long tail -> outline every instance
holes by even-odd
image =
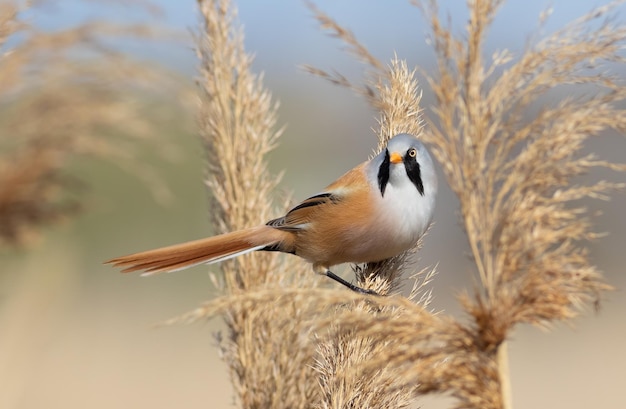
[[[278,230],[268,226],[260,226],[252,228],[233,232],[198,240],[115,258],[104,263],[124,268],[121,272],[145,271],[145,274],[152,274],[162,272],[173,272],[201,264],[207,264],[221,261],[267,247],[277,248],[284,241],[286,232]]]

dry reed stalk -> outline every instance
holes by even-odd
[[[332,313],[326,333],[331,336],[320,336],[317,349],[316,368],[319,374],[322,391],[322,400],[318,406],[322,408],[366,407],[387,408],[398,408],[407,407],[413,402],[414,388],[399,386],[395,371],[383,366],[377,371],[362,373],[353,370],[369,361],[372,356],[384,356],[394,343],[391,339],[383,340],[361,335],[356,327],[352,330],[340,331],[333,317],[351,311],[373,317],[393,315],[393,309],[366,302],[345,305]],[[423,132],[420,102],[421,96],[415,76],[415,70],[409,70],[406,62],[395,58],[387,68],[370,53],[365,46],[359,43],[352,33],[342,27],[334,20],[311,4],[308,5],[321,27],[345,43],[349,53],[368,66],[364,84],[352,83],[342,75],[307,66],[305,70],[339,85],[347,87],[364,96],[379,113],[377,134],[380,141],[376,153],[383,149],[390,137],[399,133],[409,133],[420,137]],[[409,259],[419,246],[419,242],[416,248],[385,261],[354,267],[359,287],[372,289],[379,294],[389,294],[401,286],[403,272],[410,266]],[[420,304],[422,308],[426,307],[425,302]]]
[[[297,280],[307,291],[275,287],[287,277],[294,277],[293,266],[275,263],[275,255],[255,253],[221,265],[228,294],[174,321],[191,321],[224,313],[230,333],[222,348],[242,407],[367,407],[389,408],[409,406],[413,388],[391,387],[395,384],[393,371],[381,371],[374,375],[362,376],[353,371],[354,366],[371,356],[383,353],[388,344],[352,333],[320,338],[314,343],[301,335],[314,325],[314,320],[333,316],[345,308],[361,310],[371,314],[380,307],[365,298],[340,290],[316,291],[311,288],[311,279]],[[270,217],[271,206],[267,200],[278,181],[268,175],[263,156],[272,146],[277,137],[273,130],[275,126],[275,110],[257,78],[250,73],[250,59],[243,50],[241,33],[233,27],[234,11],[229,11],[229,2],[200,2],[206,34],[198,37],[202,76],[199,84],[203,95],[200,121],[201,131],[208,150],[209,172],[208,185],[215,197],[212,214],[220,231],[228,231],[256,224]],[[389,68],[384,68],[385,79],[369,84],[361,90],[380,108],[380,150],[391,136],[401,132],[420,134],[422,126],[415,73],[399,60],[394,60]],[[400,286],[400,275],[406,264],[408,253],[390,260],[355,268],[359,285],[386,295]],[[298,271],[305,277],[314,277],[308,269]],[[423,284],[429,282],[432,275],[426,274]],[[318,302],[318,294],[323,294],[325,302]],[[287,396],[281,394],[293,390],[298,391]],[[421,305],[427,304],[428,297],[423,297]]]
[[[384,341],[359,334],[356,327],[354,331],[335,332],[337,327],[332,318],[328,329],[322,333],[331,335],[320,335],[316,368],[320,377],[320,383],[323,393],[320,408],[372,407],[381,408],[400,408],[407,407],[413,402],[413,387],[405,388],[398,386],[395,371],[381,365],[378,370],[367,373],[358,373],[353,370],[369,361],[372,356],[386,355],[386,350],[393,347],[390,338]],[[384,79],[367,87],[374,92],[368,96],[380,112],[378,135],[379,139],[379,150],[383,148],[390,137],[398,133],[409,133],[420,136],[422,130],[419,104],[420,98],[413,72],[409,71],[405,63],[394,59],[389,69],[380,75]],[[354,267],[356,273],[357,283],[360,287],[373,289],[379,294],[390,294],[402,285],[402,273],[406,271],[408,258],[417,248],[385,261]],[[385,316],[393,313],[389,308],[367,302],[359,302],[342,306],[332,313],[330,317],[343,316],[344,311],[355,311],[372,317]]]
[[[268,172],[265,156],[274,147],[281,132],[275,128],[277,105],[263,86],[261,76],[251,73],[252,58],[243,48],[243,33],[238,24],[236,10],[228,0],[200,0],[199,4],[202,17],[202,31],[197,34],[196,41],[201,75],[198,81],[201,97],[199,120],[200,132],[206,148],[208,167],[206,182],[212,196],[211,215],[219,233],[260,224],[276,215],[272,194],[280,179]],[[311,346],[300,342],[303,322],[314,313],[315,299],[310,298],[280,305],[270,302],[247,304],[231,303],[222,313],[228,330],[220,345],[224,360],[228,366],[239,405],[245,408],[304,408],[317,399],[318,389],[315,374],[310,364],[314,350]],[[314,288],[320,282],[307,265],[291,256],[281,261],[276,253],[257,252],[220,264],[225,290],[233,300],[246,293],[284,287]],[[282,212],[287,206],[288,199],[280,203]]]
[[[131,57],[117,51],[106,43],[114,37],[139,39],[172,38],[171,34],[153,27],[138,25],[122,26],[118,24],[96,21],[57,31],[41,31],[21,20],[24,11],[18,3],[4,2],[0,7],[0,103],[2,107],[0,147],[0,243],[15,245],[28,244],[39,232],[42,227],[75,214],[81,207],[81,197],[86,183],[67,171],[74,158],[89,156],[111,160],[149,185],[160,200],[167,198],[168,191],[152,169],[136,161],[138,142],[142,142],[142,150],[150,146],[164,157],[172,145],[163,141],[155,144],[161,124],[176,114],[146,115],[146,96],[158,100],[180,88],[180,82],[164,70],[135,60]],[[7,49],[7,39],[14,37],[11,46]],[[76,57],[87,52],[89,59]]]
[[[183,317],[186,322],[225,313],[230,331],[224,350],[242,407],[407,407],[416,396],[441,392],[458,398],[457,407],[497,409],[511,406],[503,344],[513,327],[524,322],[544,327],[557,320],[568,320],[610,288],[587,257],[585,242],[595,237],[579,198],[604,198],[620,184],[601,181],[586,187],[572,184],[572,178],[596,166],[625,171],[626,166],[602,161],[581,152],[585,140],[609,128],[626,132],[626,119],[617,106],[626,98],[626,87],[602,70],[604,61],[623,63],[619,53],[626,36],[626,28],[613,24],[609,17],[614,4],[597,9],[561,31],[529,47],[516,61],[507,50],[496,54],[491,65],[483,63],[485,33],[502,1],[475,0],[469,3],[470,19],[466,33],[459,37],[441,24],[435,0],[418,4],[430,23],[439,66],[438,76],[427,77],[437,99],[427,129],[422,126],[415,73],[397,58],[384,68],[350,32],[311,5],[320,24],[348,45],[348,51],[370,67],[363,84],[354,83],[340,74],[309,67],[308,71],[362,94],[380,113],[380,147],[393,133],[410,131],[429,143],[461,205],[461,213],[480,284],[474,295],[460,298],[470,318],[466,323],[428,309],[428,298],[370,297],[348,292],[307,288],[281,288],[273,284],[295,276],[267,254],[256,254],[223,266],[228,293]],[[199,38],[204,99],[201,122],[211,164],[209,184],[215,194],[220,231],[249,226],[266,218],[270,209],[262,207],[276,181],[268,176],[262,157],[248,154],[268,151],[274,141],[275,112],[257,77],[249,73],[250,58],[243,52],[241,33],[232,26],[234,15],[227,1],[201,1],[206,33]],[[385,262],[355,267],[360,285],[387,295],[394,291],[407,264],[406,254]],[[566,99],[528,119],[531,105],[552,89],[581,83],[597,88],[597,95]],[[258,135],[255,150],[239,150],[251,135]],[[427,285],[433,273],[418,278],[417,292]],[[608,21],[594,27],[593,22],[606,16]],[[314,371],[307,367],[315,359]],[[298,277],[312,277],[305,271]]]
[[[581,152],[584,141],[608,129],[626,132],[626,119],[619,107],[626,97],[623,81],[606,73],[606,62],[624,63],[620,53],[626,38],[626,28],[613,23],[610,14],[616,3],[599,8],[546,39],[530,46],[515,63],[509,51],[497,53],[492,64],[486,67],[482,59],[485,33],[502,1],[470,1],[470,21],[464,36],[456,36],[440,22],[436,1],[417,3],[430,23],[439,65],[438,77],[427,76],[436,97],[435,116],[422,134],[441,164],[453,190],[459,198],[463,220],[481,285],[473,297],[463,296],[461,301],[473,320],[465,324],[394,298],[373,300],[381,306],[373,313],[359,308],[345,309],[333,321],[341,334],[369,337],[371,343],[394,341],[381,354],[372,356],[353,370],[361,376],[376,374],[383,368],[396,368],[396,386],[415,388],[417,394],[448,393],[458,398],[458,407],[483,408],[511,407],[504,340],[516,324],[527,323],[541,326],[574,317],[581,308],[596,300],[609,287],[588,258],[584,242],[596,238],[584,210],[576,201],[583,198],[607,198],[610,191],[624,185],[603,181],[587,186],[572,185],[572,178],[599,166],[624,171],[626,166],[607,162]],[[527,120],[529,108],[551,89],[577,83],[595,87],[597,94],[576,99],[569,97],[554,106],[545,106],[536,117]],[[320,20],[357,53],[367,53],[348,31],[326,18]],[[372,98],[364,89],[341,76],[316,69],[311,72]],[[390,303],[403,305],[387,314],[383,308]],[[607,19],[595,29],[592,23],[602,18]]]

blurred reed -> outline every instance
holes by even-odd
[[[182,104],[175,101],[185,90],[180,79],[160,66],[119,51],[117,40],[149,41],[178,39],[178,35],[153,24],[139,25],[96,20],[72,27],[52,30],[37,26],[39,13],[45,13],[49,2],[2,1],[0,5],[0,175],[0,248],[5,254],[14,249],[30,250],[50,226],[75,218],[83,208],[89,183],[77,170],[77,161],[89,159],[104,160],[121,167],[131,176],[139,178],[149,186],[158,200],[166,200],[169,194],[156,169],[138,159],[146,149],[166,158],[171,158],[175,145],[163,139],[162,125],[171,118],[184,119]],[[49,339],[59,307],[72,298],[79,270],[74,264],[74,259],[63,254],[47,254],[48,258],[33,262],[17,274],[5,265],[0,268],[2,283],[2,305],[0,309],[0,382],[4,385],[0,407],[19,407],[22,398],[32,391],[32,379]],[[57,270],[49,268],[50,258],[57,256],[63,267]],[[157,9],[142,1],[136,4],[152,13]],[[165,111],[160,102],[173,96]],[[62,243],[54,248],[64,250]]]
[[[77,159],[88,157],[103,159],[122,167],[131,175],[141,178],[153,191],[158,200],[167,200],[169,192],[154,169],[137,160],[139,142],[143,151],[150,149],[162,157],[171,157],[175,145],[166,142],[159,130],[167,120],[176,117],[175,108],[183,113],[182,104],[171,100],[166,111],[158,102],[187,92],[180,79],[159,65],[138,59],[133,55],[119,51],[116,40],[162,41],[176,39],[179,35],[153,24],[123,24],[97,20],[72,27],[49,31],[36,26],[28,16],[42,12],[46,2],[3,2],[0,6],[0,102],[3,112],[0,116],[0,244],[16,246],[27,245],[37,238],[42,228],[74,216],[81,209],[87,182],[70,169]],[[143,2],[138,7],[148,7],[149,3]],[[152,5],[148,11],[156,12]]]

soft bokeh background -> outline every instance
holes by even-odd
[[[176,161],[144,156],[136,158],[153,166],[174,195],[165,205],[158,202],[147,185],[108,162],[83,159],[71,164],[71,169],[89,183],[86,210],[76,218],[46,229],[37,243],[24,249],[2,249],[0,259],[0,408],[39,408],[231,408],[233,399],[225,366],[220,362],[212,334],[219,329],[219,322],[156,329],[151,325],[190,310],[214,294],[204,267],[175,274],[144,278],[135,275],[123,276],[101,261],[126,253],[201,237],[211,233],[203,181],[204,164],[201,145],[193,130],[193,97],[191,92],[187,114],[173,118],[165,136],[179,149]],[[296,66],[307,63],[358,78],[363,68],[342,53],[338,43],[321,33],[302,1],[237,1],[249,51],[256,53],[255,69],[265,72],[265,83],[281,103],[280,115],[287,128],[279,148],[270,156],[272,171],[286,170],[283,187],[303,199],[367,157],[375,145],[373,113],[360,98],[301,72]],[[548,333],[526,326],[515,331],[510,346],[513,393],[515,407],[626,408],[626,363],[625,276],[626,252],[626,195],[621,191],[609,202],[590,202],[598,230],[611,233],[591,245],[594,260],[617,290],[607,295],[599,312],[589,311],[571,326],[559,325]],[[56,30],[96,19],[121,22],[153,24],[179,32],[177,41],[150,42],[114,40],[112,46],[175,71],[182,79],[179,87],[192,89],[196,62],[188,29],[197,30],[199,19],[194,1],[155,1],[163,13],[155,15],[125,2],[69,1],[43,3],[27,13],[30,22],[46,30]],[[426,42],[427,27],[416,9],[404,1],[382,2],[353,0],[319,1],[317,5],[348,28],[384,62],[395,54],[431,71],[434,57]],[[443,183],[433,227],[421,255],[421,266],[440,264],[434,284],[434,308],[462,316],[454,294],[473,285],[464,236],[458,222],[457,202]],[[547,34],[603,2],[513,0],[504,6],[489,35],[488,50],[506,47],[518,53],[538,26],[538,13],[552,5],[555,13],[542,30]],[[625,161],[626,142],[622,136],[610,135],[590,147],[609,160]],[[460,1],[440,2],[460,30],[466,22],[465,7]],[[446,407],[446,398],[423,400],[423,407]],[[428,88],[424,87],[424,107],[432,101]],[[625,178],[608,172],[589,177]],[[626,7],[621,6],[619,19],[624,20]]]

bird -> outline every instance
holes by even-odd
[[[172,272],[198,265],[216,263],[254,251],[275,251],[293,254],[311,263],[314,272],[327,276],[355,291],[363,293],[373,293],[343,279],[331,271],[331,267],[344,263],[363,263],[376,262],[391,258],[413,247],[431,224],[435,206],[438,182],[433,161],[423,143],[411,134],[398,134],[389,139],[386,147],[380,153],[350,170],[317,194],[308,198],[289,210],[284,216],[270,220],[265,224],[189,242],[123,256],[104,262],[123,268],[122,272],[143,271],[145,275],[163,272]]]

